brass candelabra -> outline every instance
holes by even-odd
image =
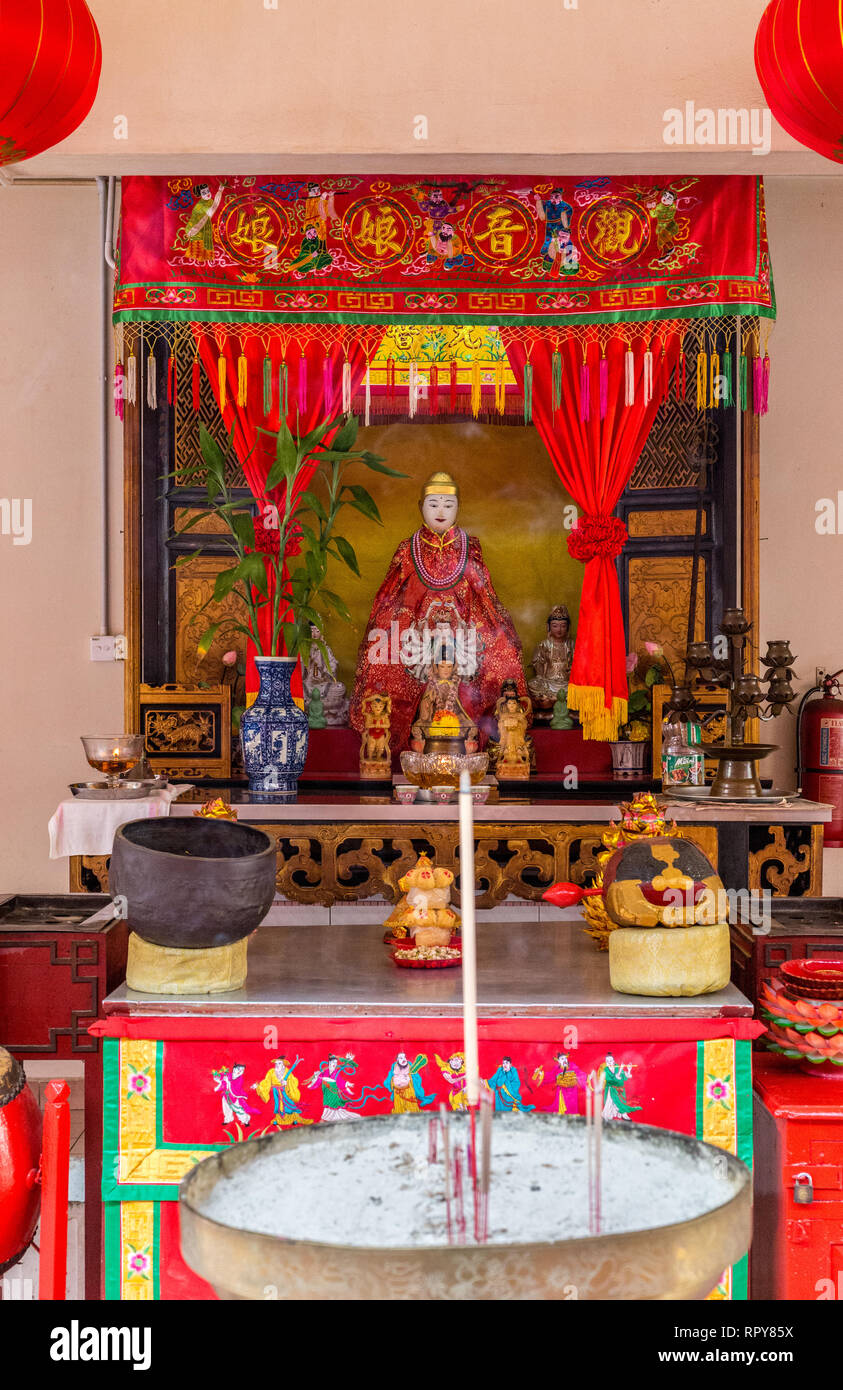
[[[664,711],[668,717],[683,722],[693,720],[705,726],[723,713],[720,709],[702,715],[693,687],[694,678],[727,691],[726,725],[722,745],[707,745],[706,755],[718,761],[717,772],[710,790],[710,798],[724,800],[763,796],[758,773],[758,761],[773,751],[777,745],[746,743],[745,736],[746,721],[753,716],[765,722],[787,709],[796,696],[791,683],[794,658],[787,640],[769,641],[762,663],[767,669],[764,678],[747,669],[746,646],[752,626],[741,607],[725,609],[719,632],[726,644],[724,656],[715,655],[715,649],[723,643],[691,642],[687,648],[683,684],[674,686]]]

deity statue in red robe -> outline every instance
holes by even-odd
[[[407,746],[412,724],[433,668],[442,659],[452,662],[459,679],[459,702],[484,735],[484,716],[492,712],[504,679],[515,679],[520,693],[526,695],[520,643],[511,618],[496,595],[478,540],[457,525],[459,490],[448,473],[436,472],[426,482],[419,503],[423,524],[412,536],[400,542],[376,597],[360,649],[350,715],[351,725],[363,732],[362,700],[375,691],[390,695],[392,702],[392,748],[394,756]]]

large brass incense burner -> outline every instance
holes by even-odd
[[[408,1120],[427,1126],[425,1116],[366,1119],[361,1125],[322,1125],[295,1129],[231,1146],[202,1161],[183,1179],[180,1188],[181,1247],[185,1261],[225,1299],[357,1300],[537,1300],[596,1299],[629,1300],[702,1299],[715,1287],[723,1271],[746,1253],[751,1235],[751,1175],[743,1163],[727,1153],[690,1137],[629,1122],[604,1127],[603,1144],[644,1146],[668,1155],[678,1184],[693,1192],[696,1173],[716,1174],[720,1199],[691,1218],[666,1225],[567,1239],[521,1242],[491,1239],[485,1244],[369,1245],[363,1228],[354,1244],[288,1238],[225,1225],[202,1212],[216,1186],[267,1154],[290,1153],[305,1145],[310,1169],[309,1181],[318,1185],[321,1168],[332,1164],[350,1143],[377,1144],[388,1126],[399,1139]],[[577,1126],[586,1145],[585,1118],[529,1115],[494,1120],[491,1152],[516,1127]],[[491,1190],[492,1232],[495,1224],[496,1181],[493,1170]],[[252,1173],[259,1192],[263,1181],[257,1167]],[[629,1191],[629,1205],[634,1215],[635,1191]],[[289,1190],[286,1199],[296,1204],[296,1192]],[[539,1179],[525,1172],[525,1184]]]
[[[729,691],[723,744],[706,746],[706,756],[718,760],[718,768],[709,793],[710,799],[739,800],[764,797],[758,773],[758,761],[775,750],[776,745],[745,742],[746,722],[752,716],[766,722],[787,709],[796,696],[791,684],[793,657],[787,640],[770,641],[762,661],[767,670],[764,678],[747,669],[746,645],[752,626],[741,607],[725,610],[720,626],[720,633],[713,644],[705,641],[690,643],[686,653],[684,683],[674,686],[664,710],[665,717],[683,722],[692,720],[705,726],[714,719],[722,717],[722,709],[702,714],[693,685],[694,679]],[[767,681],[766,695],[761,683]]]

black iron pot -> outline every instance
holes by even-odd
[[[275,893],[276,850],[266,833],[246,825],[201,818],[172,818],[130,821],[116,830],[108,878],[112,892],[126,897],[129,927],[150,943],[168,948],[212,948],[231,944],[250,934],[267,914]]]

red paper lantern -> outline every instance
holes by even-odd
[[[66,138],[85,119],[95,99],[101,68],[101,45],[98,30],[84,0],[0,0],[0,166],[29,158]]]
[[[802,144],[837,162],[843,162],[843,11],[840,0],[771,0],[760,21],[755,41],[755,66],[771,112],[787,132]]]

